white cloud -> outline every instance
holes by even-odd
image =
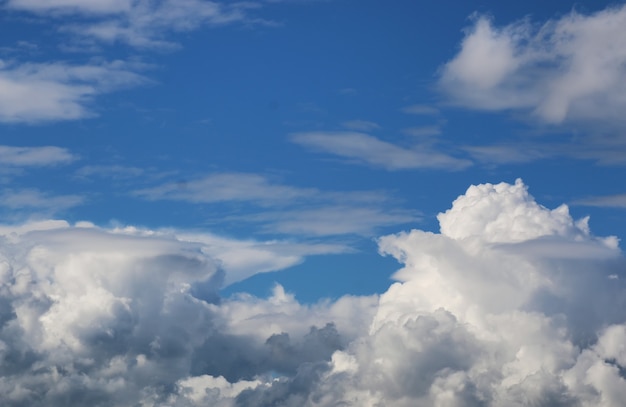
[[[63,210],[79,205],[84,202],[84,197],[77,195],[51,195],[36,189],[8,189],[0,192],[0,206],[10,209],[13,216],[17,212],[30,211],[34,210],[39,214],[51,215]]]
[[[35,0],[10,0],[6,2],[6,6],[10,8],[31,11],[39,13],[57,11],[92,13],[96,14],[105,13],[116,13],[127,12],[132,8],[133,0],[94,0],[86,2],[79,0],[51,0],[47,1]]]
[[[233,209],[233,214],[215,219],[214,222],[238,222],[261,223],[265,232],[291,235],[326,236],[349,234],[372,235],[380,227],[416,221],[416,213],[394,208],[392,200],[385,192],[369,191],[324,191],[313,188],[296,187],[273,182],[261,175],[245,173],[214,173],[204,177],[187,181],[171,182],[158,186],[135,191],[135,195],[145,199],[156,200],[175,200],[199,203],[216,204],[226,202],[245,204],[244,210],[255,205],[254,213]]]
[[[163,199],[180,200],[199,203],[209,203],[231,201],[249,201],[262,204],[276,204],[313,196],[318,190],[293,187],[272,183],[266,178],[257,174],[239,173],[214,173],[199,179],[167,183],[156,187],[136,191],[136,195],[149,199]]]
[[[62,63],[20,63],[0,61],[0,86],[4,90],[0,95],[0,122],[13,123],[35,123],[39,122],[78,119],[95,115],[88,107],[93,98],[99,94],[130,86],[146,83],[146,79],[134,71],[136,67],[120,61],[99,64],[73,65]]]
[[[47,221],[18,227],[4,226],[0,228],[0,359],[0,390],[4,405],[61,406],[68,402],[93,405],[175,405],[176,400],[192,405],[230,405],[241,391],[270,383],[274,374],[294,375],[299,366],[329,360],[331,354],[365,331],[376,302],[376,297],[346,298],[334,303],[321,303],[309,306],[299,304],[278,285],[268,300],[243,295],[233,299],[220,299],[216,293],[223,276],[218,263],[208,252],[215,252],[217,256],[244,248],[238,255],[249,256],[249,241],[237,246],[234,242],[196,235],[179,238],[171,232],[157,232],[131,228],[104,230],[87,223],[71,226],[64,222]],[[284,251],[294,253],[283,243]],[[227,270],[229,261],[222,263]]]
[[[615,238],[593,237],[585,220],[573,221],[564,205],[551,210],[536,203],[521,180],[512,185],[504,183],[472,186],[439,216],[441,234],[416,230],[382,237],[379,241],[380,253],[393,256],[404,265],[394,276],[396,281],[379,297],[344,297],[336,301],[304,306],[278,285],[267,300],[244,294],[228,299],[218,299],[216,292],[221,276],[214,257],[241,247],[224,240],[174,232],[125,229],[103,230],[87,224],[73,227],[56,221],[0,229],[0,322],[0,390],[6,405],[61,406],[71,400],[81,404],[175,406],[279,406],[382,405],[394,407],[423,406],[519,406],[536,405],[613,407],[622,404],[626,383],[621,373],[626,367],[625,260]],[[235,259],[249,256],[245,250]]]
[[[417,222],[418,218],[414,213],[407,211],[370,206],[323,206],[312,208],[304,208],[278,212],[270,212],[244,217],[247,219],[266,223],[266,230],[291,235],[328,236],[350,234],[356,234],[368,236],[372,236],[379,227]]]
[[[171,47],[176,45],[164,39],[165,35],[172,32],[189,31],[204,25],[222,25],[236,22],[261,23],[261,20],[249,18],[246,12],[252,8],[257,8],[261,5],[253,2],[235,2],[231,3],[201,0],[165,0],[161,1],[145,0],[100,0],[96,1],[62,0],[47,1],[39,0],[10,0],[5,7],[45,15],[59,16],[72,15],[79,18],[73,25],[61,25],[61,30],[75,34],[78,40],[83,41],[88,38],[106,42],[122,42],[137,47]]]
[[[76,159],[67,149],[54,146],[30,147],[22,147],[1,145],[0,148],[0,162],[2,166],[23,167],[39,167],[66,164]]]
[[[497,110],[520,109],[529,112],[542,121],[552,124],[590,122],[603,125],[605,121],[624,125],[623,111],[626,106],[626,100],[623,96],[626,92],[626,46],[621,39],[626,33],[626,6],[622,5],[585,16],[574,12],[539,26],[525,20],[502,27],[495,27],[487,17],[477,17],[474,26],[467,30],[460,52],[441,69],[440,85],[453,103],[474,109]]]
[[[457,158],[435,150],[429,145],[417,145],[410,148],[404,148],[363,133],[353,132],[308,132],[294,134],[291,138],[293,142],[319,151],[326,152],[347,158],[356,162],[384,168],[388,170],[401,170],[425,168],[431,168],[453,170],[463,169],[471,165],[470,161]]]

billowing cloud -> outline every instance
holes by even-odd
[[[515,406],[542,405],[619,406],[626,386],[622,373],[624,366],[621,343],[624,339],[624,259],[615,238],[597,238],[590,234],[586,219],[574,222],[565,206],[550,210],[536,203],[520,180],[514,184],[486,184],[472,187],[455,201],[451,209],[439,215],[441,234],[416,230],[380,238],[381,253],[393,255],[405,266],[394,275],[397,281],[381,297],[367,334],[334,353],[330,363],[303,366],[292,378],[247,388],[234,398],[234,406],[292,405],[319,406],[351,405],[422,406]]]
[[[459,53],[441,69],[440,86],[453,103],[474,109],[495,110],[520,110],[528,112],[541,121],[551,124],[590,122],[601,126],[606,122],[624,124],[623,112],[626,107],[626,101],[623,96],[626,90],[626,46],[622,40],[626,32],[626,6],[609,8],[591,15],[583,15],[574,11],[558,19],[539,25],[524,20],[502,27],[496,27],[488,17],[477,16],[474,25],[466,31]]]
[[[69,403],[114,406],[137,405],[166,405],[175,398],[202,401],[227,398],[277,375],[291,375],[302,365],[331,359],[331,354],[365,331],[376,301],[375,297],[345,298],[337,302],[306,306],[299,304],[278,285],[269,299],[242,296],[228,300],[220,299],[217,293],[232,262],[218,260],[225,252],[239,250],[223,240],[220,247],[208,248],[214,241],[177,237],[171,233],[132,229],[103,230],[87,223],[71,226],[61,221],[46,221],[17,227],[3,226],[0,231],[0,393],[4,406],[61,406]],[[239,255],[252,263],[253,252],[243,250]],[[206,385],[221,389],[206,393]]]
[[[431,168],[453,170],[464,169],[472,164],[469,160],[457,158],[436,150],[429,144],[419,144],[409,148],[402,147],[363,133],[353,132],[307,132],[294,134],[291,138],[293,142],[312,149],[337,155],[346,158],[355,162],[384,168],[388,170],[403,170],[425,168]]]
[[[11,123],[34,123],[52,121],[77,119],[96,115],[89,106],[95,96],[122,88],[146,83],[147,79],[136,72],[136,66],[120,61],[98,64],[74,65],[63,63],[21,63],[0,61],[0,86],[4,90],[0,95],[0,122]],[[46,153],[51,153],[51,147],[47,147]],[[30,149],[30,156],[36,150]]]
[[[1,262],[0,392],[6,405],[58,406],[72,403],[114,406],[336,406],[343,405],[408,407],[413,406],[620,406],[626,393],[624,342],[626,338],[626,262],[615,237],[600,238],[591,234],[587,219],[573,220],[565,204],[552,210],[539,205],[519,179],[515,184],[486,184],[473,186],[455,200],[451,208],[439,215],[440,233],[417,230],[380,237],[380,253],[393,256],[404,266],[393,275],[396,281],[380,296],[344,298],[303,306],[278,285],[267,300],[243,294],[225,300],[216,293],[223,275],[218,264],[199,239],[131,229],[105,231],[86,224],[73,227],[57,222],[1,228]]]

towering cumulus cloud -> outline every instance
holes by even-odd
[[[3,229],[0,304],[0,392],[3,406],[65,406],[70,405],[129,406],[620,406],[626,398],[626,311],[625,262],[615,238],[594,238],[585,220],[573,221],[565,205],[551,210],[536,203],[521,181],[510,184],[472,186],[439,216],[440,234],[416,230],[380,238],[380,253],[394,256],[404,266],[393,276],[396,281],[380,297],[349,297],[313,305],[301,305],[278,285],[268,300],[245,295],[223,300],[216,294],[223,276],[219,266],[198,244],[165,236],[46,224],[30,229]]]

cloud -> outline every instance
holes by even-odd
[[[441,134],[441,127],[434,125],[432,126],[419,126],[402,129],[402,133],[415,137],[421,137],[436,136]]]
[[[472,186],[454,202],[452,208],[439,215],[441,234],[416,230],[384,237],[379,240],[381,253],[394,256],[405,266],[393,276],[397,281],[381,296],[368,333],[333,353],[331,362],[303,366],[290,378],[248,387],[240,392],[232,405],[243,406],[281,405],[288,406],[366,405],[407,406],[455,405],[464,406],[514,406],[543,405],[618,406],[626,385],[621,372],[626,362],[621,344],[626,337],[624,302],[624,258],[614,238],[598,238],[591,235],[586,220],[574,221],[564,206],[551,210],[536,203],[521,180],[512,185],[503,183]]]
[[[585,206],[601,207],[614,208],[626,208],[626,194],[614,194],[616,195],[611,195],[591,197],[574,201],[572,205]]]
[[[418,218],[415,213],[406,210],[392,209],[382,207],[337,205],[335,206],[323,206],[312,208],[305,208],[276,212],[267,212],[256,215],[244,216],[243,218],[248,220],[266,223],[265,230],[290,235],[323,236],[354,234],[372,236],[379,227],[417,222]]]
[[[332,236],[348,234],[371,235],[380,227],[416,221],[416,214],[410,211],[393,208],[393,200],[386,193],[378,191],[324,191],[313,188],[296,187],[277,183],[261,175],[246,173],[214,173],[203,177],[187,181],[169,182],[165,184],[136,191],[135,196],[151,200],[176,200],[199,204],[238,203],[242,208],[231,208],[234,213],[212,221],[218,222],[238,222],[259,223],[263,225],[262,232],[299,236]],[[253,208],[252,212],[247,210]]]
[[[177,46],[173,42],[166,40],[165,36],[174,32],[190,31],[204,25],[223,25],[238,22],[271,24],[269,22],[248,17],[247,12],[251,9],[258,8],[261,4],[250,2],[235,2],[231,3],[199,0],[165,0],[161,1],[145,0],[132,1],[128,0],[101,0],[97,1],[59,0],[52,1],[32,0],[12,0],[6,3],[7,8],[55,17],[71,15],[76,19],[76,23],[60,25],[61,31],[75,35],[78,42],[91,39],[107,43],[121,42],[134,47],[149,48],[169,48]]]
[[[441,68],[439,84],[451,103],[473,109],[494,110],[521,110],[548,124],[585,123],[604,125],[606,121],[623,127],[624,121],[622,113],[626,105],[624,97],[626,78],[626,46],[621,39],[626,33],[626,5],[606,9],[590,15],[583,15],[574,11],[558,19],[539,25],[523,20],[501,27],[495,27],[489,18],[477,15],[473,26],[466,30],[459,53]]]
[[[0,206],[9,209],[10,216],[14,217],[21,213],[26,213],[31,217],[33,211],[39,216],[50,216],[66,209],[80,205],[84,202],[84,197],[77,195],[51,195],[36,189],[7,189],[0,192]]]
[[[136,66],[120,61],[97,64],[71,65],[59,62],[53,63],[21,63],[0,61],[0,85],[4,91],[0,94],[0,122],[11,123],[34,123],[64,120],[71,120],[94,116],[96,113],[89,109],[89,105],[97,95],[123,88],[147,83],[147,79],[135,72]]]
[[[376,301],[375,297],[345,298],[337,302],[303,306],[277,285],[271,298],[261,299],[243,295],[232,299],[220,299],[217,293],[224,275],[219,263],[204,250],[207,243],[188,241],[167,233],[129,228],[105,230],[86,223],[74,226],[58,221],[48,221],[17,227],[0,227],[0,322],[0,392],[5,406],[61,406],[70,403],[117,406],[130,405],[168,405],[173,399],[201,404],[215,398],[217,405],[249,388],[265,383],[274,374],[291,375],[302,365],[330,360],[331,354],[365,331]],[[205,392],[207,385],[220,391]]]
[[[22,147],[1,145],[0,148],[0,162],[2,166],[21,167],[37,167],[50,166],[70,163],[77,158],[68,150],[64,148],[53,146],[31,147]]]
[[[314,189],[298,188],[271,183],[264,177],[256,174],[240,173],[214,173],[199,179],[167,183],[157,187],[139,190],[136,195],[149,199],[163,199],[180,200],[199,203],[210,203],[232,201],[249,201],[267,205],[287,202],[312,196],[318,192]]]
[[[465,168],[471,165],[470,161],[454,157],[437,151],[426,145],[417,145],[410,148],[404,148],[363,133],[353,132],[307,132],[292,135],[291,140],[296,143],[312,149],[337,155],[347,158],[355,162],[383,168],[389,170],[402,170],[426,168],[457,170]]]
[[[437,115],[441,112],[436,108],[428,105],[418,104],[413,104],[415,105],[405,106],[400,110],[404,113],[414,115]]]
[[[342,123],[342,126],[350,130],[363,131],[371,131],[375,130],[380,129],[381,126],[374,122],[362,120],[353,120],[347,121]]]
[[[381,296],[349,297],[304,306],[278,285],[265,300],[245,294],[220,299],[217,291],[224,274],[214,256],[224,252],[216,240],[132,228],[105,230],[86,224],[71,226],[59,221],[0,228],[0,358],[0,392],[6,405],[59,406],[67,404],[181,406],[295,406],[382,405],[394,407],[423,406],[620,406],[626,391],[624,342],[626,338],[626,261],[614,237],[603,238],[592,235],[587,219],[573,220],[565,205],[550,210],[537,203],[520,180],[510,183],[473,185],[439,216],[441,233],[413,230],[379,238],[380,254],[394,256],[403,266],[393,276],[396,281]]]

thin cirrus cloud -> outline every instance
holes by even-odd
[[[0,61],[0,85],[4,91],[0,94],[0,122],[11,123],[35,123],[78,119],[97,115],[89,108],[94,96],[119,89],[149,83],[148,79],[137,73],[137,65],[118,61],[98,64],[72,65],[64,63],[23,63]]]
[[[472,163],[468,160],[457,158],[435,150],[429,145],[417,145],[412,148],[404,148],[363,133],[355,132],[306,132],[304,133],[297,133],[291,136],[292,142],[319,151],[341,156],[357,163],[365,164],[390,170],[398,170],[421,169],[429,168],[434,169],[459,170],[469,167]]]
[[[24,147],[16,146],[10,146],[2,145],[0,148],[0,165],[4,166],[19,167],[40,167],[67,164],[75,160],[77,157],[71,153],[68,149],[55,146]]]
[[[60,25],[60,31],[74,35],[77,41],[94,40],[107,43],[121,42],[135,47],[146,48],[167,48],[176,47],[175,43],[165,39],[165,35],[174,32],[189,31],[204,25],[222,25],[236,22],[259,23],[263,20],[248,18],[247,11],[259,7],[259,4],[248,2],[236,2],[231,4],[223,2],[195,0],[169,0],[161,1],[141,0],[137,1],[123,0],[96,1],[60,0],[51,1],[33,0],[11,0],[4,6],[12,9],[40,14],[47,13],[53,17],[71,15],[84,18],[76,23]]]
[[[35,210],[40,213],[51,214],[82,204],[84,201],[84,197],[75,194],[69,195],[52,195],[39,190],[30,188],[31,189],[13,189],[3,190],[0,194],[0,206],[11,210],[11,213],[15,213],[18,210]]]
[[[212,203],[233,201],[250,202],[264,205],[290,202],[302,198],[314,196],[318,191],[314,189],[293,187],[270,182],[267,178],[257,174],[241,173],[215,173],[196,179],[171,182],[155,187],[138,190],[134,194],[140,197],[151,200],[163,199],[185,201],[196,203]]]
[[[381,126],[375,122],[363,120],[357,120],[352,120],[343,122],[342,125],[346,129],[358,131],[371,131],[376,130],[381,128]]]
[[[393,276],[395,281],[381,296],[349,296],[306,306],[278,285],[266,300],[246,294],[220,299],[219,288],[228,272],[228,251],[248,250],[249,244],[182,233],[128,228],[105,230],[88,224],[70,225],[61,221],[0,227],[1,280],[2,354],[13,355],[9,364],[1,364],[0,393],[6,406],[67,406],[67,400],[86,405],[220,406],[224,407],[378,405],[395,407],[446,405],[578,405],[582,407],[622,405],[626,384],[621,375],[626,363],[624,256],[615,237],[594,237],[586,219],[575,221],[564,204],[552,210],[537,203],[520,180],[510,183],[473,185],[439,216],[440,234],[418,230],[384,236],[378,240],[380,254],[395,257],[402,266]],[[589,302],[589,293],[603,293]]]
[[[600,207],[613,208],[626,208],[626,193],[622,194],[599,196],[586,198],[577,200],[572,203],[573,205],[584,206]]]
[[[451,103],[473,109],[494,110],[519,110],[527,112],[541,121],[550,124],[585,122],[603,125],[605,121],[625,125],[623,113],[626,106],[626,45],[622,39],[626,34],[626,5],[609,8],[591,15],[583,15],[574,11],[560,18],[538,26],[525,19],[502,27],[495,27],[488,17],[478,16],[473,26],[467,31],[458,54],[441,68],[439,84]]]
[[[259,174],[241,173],[215,173],[203,177],[186,181],[169,182],[158,186],[135,191],[134,196],[149,200],[165,200],[184,201],[194,204],[242,203],[254,208],[253,212],[245,211],[241,213],[221,217],[216,221],[229,222],[236,221],[262,225],[262,232],[306,236],[332,236],[348,234],[371,235],[380,227],[418,221],[417,213],[396,208],[392,199],[381,191],[324,191],[314,188],[295,187],[274,182]],[[276,206],[282,209],[276,211]]]

